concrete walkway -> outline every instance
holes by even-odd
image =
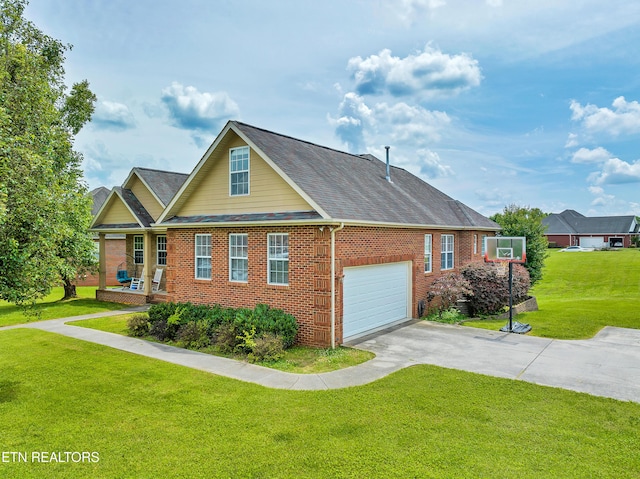
[[[96,330],[74,326],[71,321],[128,313],[129,311],[118,311],[11,326],[0,329],[27,328],[39,329],[216,374],[273,388],[301,390],[320,390],[362,385],[374,381],[403,368],[418,364],[429,364],[578,391],[611,398],[640,402],[640,330],[606,327],[594,339],[574,341],[557,340],[420,321],[415,321],[359,340],[348,345],[376,353],[375,358],[361,365],[322,374],[297,374],[278,371],[252,364]]]

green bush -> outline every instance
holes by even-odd
[[[254,343],[251,351],[247,357],[250,362],[256,362],[260,361],[271,362],[278,361],[284,357],[284,343],[281,336],[271,333],[264,333],[253,341]]]
[[[215,345],[219,348],[221,352],[226,353],[232,353],[236,347],[239,342],[238,337],[238,332],[235,327],[233,323],[229,322],[230,323],[224,323],[219,326],[216,331],[215,338]]]
[[[426,320],[450,324],[455,324],[469,318],[463,315],[457,308],[453,307],[443,311],[436,311],[432,313],[425,317]]]
[[[143,313],[139,313],[132,316],[127,320],[128,334],[135,337],[141,337],[149,334],[149,326],[150,328],[149,318],[148,314]]]
[[[155,338],[160,341],[164,341],[172,338],[171,336],[171,332],[168,328],[167,321],[165,320],[159,320],[150,324],[149,334]]]
[[[151,306],[148,311],[149,322],[153,324],[160,321],[167,321],[169,317],[175,313],[178,304],[174,303],[159,303]]]
[[[280,309],[273,309],[265,304],[258,304],[254,309],[244,308],[224,308],[219,305],[210,306],[206,305],[196,305],[189,303],[163,303],[152,306],[149,310],[149,321],[152,325],[151,329],[157,333],[153,335],[161,340],[173,340],[177,338],[178,331],[185,325],[195,322],[201,323],[206,330],[208,336],[216,338],[214,342],[224,351],[233,351],[242,341],[237,336],[244,338],[251,335],[260,336],[270,332],[280,337],[285,348],[293,346],[298,329],[296,318]],[[240,346],[246,352],[250,352],[252,347]]]
[[[191,321],[180,326],[176,336],[178,344],[182,347],[193,349],[201,349],[210,345],[211,341],[208,332],[207,326],[204,321]]]

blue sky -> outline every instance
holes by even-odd
[[[626,0],[563,1],[551,0],[272,0],[180,0],[31,0],[25,15],[48,34],[74,46],[65,63],[68,83],[88,79],[98,101],[93,121],[76,137],[76,149],[83,153],[85,177],[90,187],[121,185],[133,165],[189,173],[229,118],[352,153],[371,153],[384,160],[384,145],[390,145],[391,164],[404,168],[488,216],[513,203],[557,213],[569,207],[589,216],[640,214],[640,3]]]

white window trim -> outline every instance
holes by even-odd
[[[244,233],[242,234],[234,233],[230,233],[229,236],[229,281],[231,282],[248,283],[248,234]],[[231,242],[231,237],[242,237],[246,238],[245,244],[247,245],[247,256],[236,256],[232,255],[233,249]],[[233,267],[232,269],[233,260],[246,260],[246,275],[247,279],[233,279]]]
[[[432,253],[433,249],[432,234],[425,234],[424,245],[424,262],[425,266],[424,273],[432,273],[433,260]],[[428,268],[426,267],[428,263]],[[428,242],[427,240],[428,237]]]
[[[211,264],[211,234],[196,234],[194,241],[194,273],[195,279],[206,280],[210,280],[211,278],[212,265]],[[209,277],[198,277],[198,259],[202,259],[200,258],[208,259],[210,266],[210,272]],[[204,237],[209,237],[209,255],[198,255],[198,239]]]
[[[157,265],[166,266],[167,262],[167,244],[166,235],[158,235],[156,238],[156,263]],[[163,263],[160,262],[160,255],[161,251],[165,253],[165,262]],[[164,237],[164,249],[160,249],[160,239]]]
[[[289,286],[289,264],[290,264],[288,251],[289,251],[288,233],[269,233],[267,236],[267,281],[269,285]],[[287,237],[287,255],[286,259],[278,258],[271,258],[270,254],[271,250],[270,243],[271,245],[271,238],[276,236],[280,236]],[[286,261],[287,267],[287,282],[285,283],[271,282],[271,260],[276,261]]]
[[[482,241],[481,254],[484,258],[485,255],[486,249],[486,241],[487,235],[482,235]]]
[[[251,161],[250,152],[250,148],[247,146],[243,146],[241,147],[231,148],[229,151],[229,196],[235,197],[238,196],[248,196],[250,193],[250,165]],[[233,194],[232,191],[232,175],[235,173],[244,173],[245,171],[247,174],[247,193],[237,194],[239,193]],[[234,151],[247,149],[247,169],[245,170],[232,171],[232,155]]]
[[[134,264],[138,265],[139,264],[144,264],[144,236],[142,235],[134,235],[133,238],[133,250]],[[136,253],[137,251],[141,251],[142,261],[138,262],[137,260],[136,262]],[[136,239],[141,239],[142,248],[136,248]]]
[[[455,236],[452,234],[442,234],[441,237],[441,270],[450,270],[454,269],[455,263],[455,253],[454,255],[455,247]],[[451,266],[447,268],[442,260],[444,255],[451,253]],[[451,250],[446,250],[442,247],[445,245],[445,238],[451,238]]]
[[[477,249],[478,243],[478,235],[476,234],[474,234],[473,252],[474,255],[478,253],[477,252],[478,248]]]

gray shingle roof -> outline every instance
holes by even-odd
[[[138,176],[144,180],[149,187],[153,191],[163,204],[166,207],[188,177],[188,174],[159,170],[137,167],[132,169]]]
[[[149,226],[155,221],[140,202],[130,190],[119,187],[113,188],[118,192],[125,202],[129,207],[136,217],[145,228]]]
[[[625,216],[586,217],[573,210],[566,210],[558,214],[552,214],[544,218],[542,223],[547,226],[546,235],[581,234],[628,234],[634,230],[634,226],[635,216],[631,215]]]
[[[110,191],[107,187],[102,186],[91,190],[90,195],[91,193],[93,201],[92,208],[92,215],[95,216],[98,212],[106,200],[109,195]]]
[[[402,168],[391,167],[391,184],[386,179],[386,164],[371,155],[354,155],[293,138],[234,121],[230,122],[270,159],[322,209],[333,219],[357,221],[463,228],[500,229],[499,225],[460,202],[448,196]]]

